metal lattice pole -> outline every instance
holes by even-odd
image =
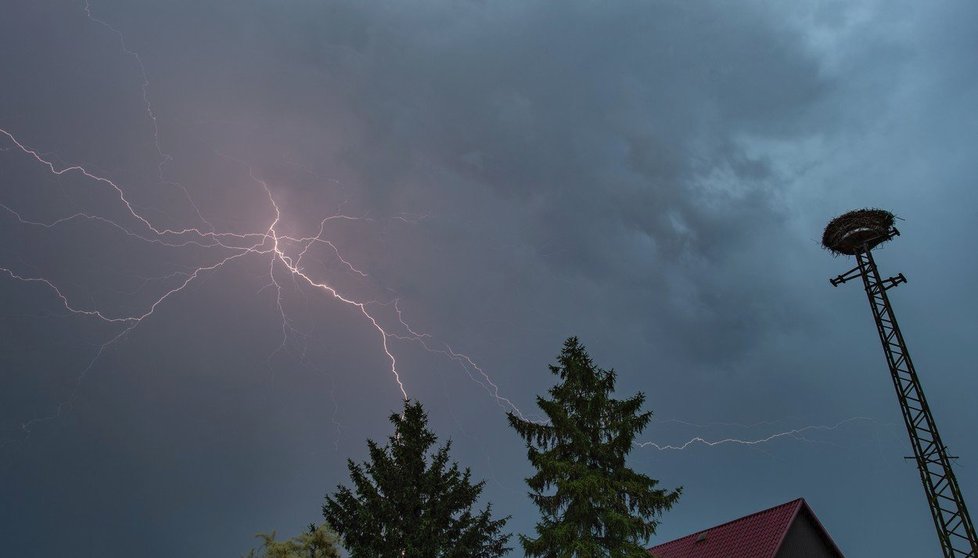
[[[857,267],[831,280],[834,287],[857,277],[861,278],[869,301],[911,442],[915,459],[945,558],[978,557],[978,538],[953,471],[946,447],[942,441],[887,295],[887,291],[907,281],[902,274],[886,279],[881,278],[872,254],[872,247],[899,234],[890,224],[882,235],[870,236],[862,229],[863,241],[861,246],[850,251],[856,257]]]

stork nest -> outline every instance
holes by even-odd
[[[870,209],[866,208],[848,212],[832,220],[826,227],[823,233],[822,242],[823,247],[835,254],[854,255],[859,252],[870,249],[889,239],[889,234],[893,227],[895,218],[891,212],[880,209]]]

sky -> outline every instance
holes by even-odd
[[[616,369],[621,397],[642,391],[655,417],[628,458],[632,467],[684,492],[649,543],[661,542],[803,496],[848,557],[934,555],[939,548],[869,310],[859,284],[832,287],[828,281],[854,264],[819,247],[822,228],[834,215],[863,206],[893,210],[901,235],[876,253],[883,274],[909,278],[890,294],[966,499],[978,507],[978,380],[972,355],[978,259],[971,257],[977,212],[978,6],[968,2],[477,1],[173,0],[9,0],[0,23],[0,546],[20,557],[241,556],[260,531],[291,535],[320,518],[324,496],[347,482],[346,459],[364,460],[367,439],[386,440],[404,395],[423,402],[436,433],[485,486],[484,497],[516,533],[530,533],[538,516],[523,481],[531,472],[522,441],[506,424],[506,410],[536,416],[535,398],[554,384],[548,369],[567,336],[578,336],[599,366]]]

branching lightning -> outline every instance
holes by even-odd
[[[191,249],[205,253],[207,262],[155,278],[145,278],[139,289],[145,289],[158,279],[163,286],[134,312],[118,312],[74,300],[55,280],[0,262],[0,277],[41,287],[50,293],[70,315],[107,324],[116,329],[97,349],[75,381],[80,384],[106,350],[122,340],[143,323],[152,318],[156,310],[194,285],[201,277],[222,271],[232,262],[245,259],[265,260],[268,282],[264,288],[275,292],[275,307],[281,322],[281,342],[275,352],[286,349],[290,335],[298,333],[286,309],[283,281],[287,279],[305,289],[352,308],[375,333],[379,350],[383,351],[387,369],[401,397],[407,400],[409,392],[393,345],[407,342],[454,362],[503,409],[527,418],[517,405],[502,393],[498,384],[473,358],[411,326],[404,316],[398,297],[387,301],[364,300],[341,290],[303,265],[314,246],[326,247],[348,273],[366,280],[370,275],[355,264],[327,234],[332,223],[363,220],[367,218],[338,213],[321,218],[316,229],[306,236],[294,236],[283,233],[283,215],[275,194],[275,187],[245,162],[225,156],[246,168],[249,176],[261,189],[268,213],[267,220],[243,232],[220,231],[206,218],[186,186],[166,178],[166,166],[174,160],[162,147],[159,118],[151,100],[149,75],[140,55],[128,46],[123,33],[95,15],[88,0],[83,2],[86,18],[117,36],[122,52],[134,60],[140,74],[142,101],[151,126],[158,162],[157,168],[159,183],[179,189],[199,224],[173,228],[159,224],[132,202],[127,187],[82,163],[61,164],[10,130],[0,127],[0,152],[18,153],[55,176],[76,176],[113,193],[116,204],[110,211],[123,214],[121,221],[104,214],[77,212],[49,221],[36,220],[1,202],[0,215],[8,216],[24,227],[54,229],[76,222],[92,222],[107,226],[132,240],[177,249]],[[830,426],[806,426],[755,439],[695,437],[681,444],[637,443],[637,447],[649,447],[662,451],[680,451],[697,445],[711,447],[731,444],[753,446],[785,438],[803,439],[805,432],[835,430],[851,422],[872,419],[856,416]],[[55,413],[23,422],[22,427],[28,433],[33,425],[59,417],[71,400],[58,404]],[[418,222],[416,216],[401,215],[393,218],[408,224]],[[378,305],[393,311],[377,312]]]
[[[220,269],[230,262],[245,257],[263,257],[268,259],[269,287],[276,289],[276,305],[282,324],[282,342],[278,350],[284,348],[289,334],[294,331],[282,300],[282,286],[276,272],[285,273],[294,280],[357,310],[376,332],[382,349],[389,363],[389,371],[402,397],[408,399],[408,393],[391,346],[391,340],[415,342],[426,351],[444,356],[455,362],[503,408],[524,417],[523,413],[511,400],[500,393],[500,389],[488,373],[469,356],[456,351],[448,344],[436,344],[430,334],[415,330],[405,319],[397,298],[388,304],[393,305],[398,330],[385,328],[378,317],[368,309],[368,302],[343,294],[328,282],[312,276],[301,264],[314,244],[327,245],[349,272],[364,278],[368,275],[345,258],[336,244],[325,238],[327,222],[357,220],[354,216],[338,214],[323,218],[316,233],[302,238],[279,233],[282,216],[269,184],[248,167],[249,176],[265,191],[271,214],[270,221],[263,230],[249,233],[218,232],[191,228],[177,230],[158,227],[134,208],[120,185],[79,165],[59,167],[5,129],[0,132],[15,147],[57,175],[77,173],[93,181],[110,187],[135,224],[146,230],[138,232],[106,217],[79,213],[47,223],[27,219],[10,207],[0,204],[0,208],[25,225],[52,228],[76,219],[94,220],[110,225],[130,237],[175,248],[192,245],[218,251],[212,263],[197,267],[186,273],[176,272],[170,276],[183,276],[181,281],[152,300],[141,313],[126,315],[109,314],[97,308],[83,307],[74,303],[51,281],[43,277],[27,276],[0,265],[0,271],[12,279],[29,283],[38,283],[50,290],[69,313],[124,327],[100,347],[82,375],[89,371],[106,348],[120,340],[152,315],[159,306],[188,287],[202,274]],[[805,439],[802,434],[813,431],[832,431],[852,422],[874,420],[867,417],[853,417],[831,425],[806,426],[752,439],[726,437],[711,440],[698,436],[680,444],[661,444],[649,441],[636,443],[636,447],[649,447],[662,451],[681,451],[697,445],[711,447],[730,445],[756,446],[784,438]],[[702,427],[706,425],[671,419],[685,425]],[[25,427],[50,417],[25,422]],[[735,425],[747,428],[761,425]]]
[[[368,274],[354,265],[326,235],[328,224],[335,221],[358,221],[366,218],[336,213],[322,218],[317,231],[309,236],[295,237],[281,233],[282,213],[273,193],[273,188],[246,163],[226,156],[245,166],[251,179],[260,185],[267,199],[270,216],[266,224],[249,232],[218,231],[204,216],[186,187],[165,177],[165,168],[174,158],[163,150],[158,116],[150,97],[150,80],[141,56],[129,47],[123,33],[94,14],[89,0],[85,0],[83,10],[89,20],[117,36],[121,52],[135,60],[141,79],[141,94],[145,112],[151,124],[154,144],[159,160],[157,167],[159,182],[179,189],[203,227],[170,228],[158,225],[132,203],[123,185],[81,164],[60,165],[20,139],[11,131],[0,127],[0,140],[4,140],[3,151],[18,150],[54,175],[77,175],[108,188],[114,193],[127,222],[123,223],[105,216],[80,212],[48,222],[26,218],[17,210],[0,202],[0,209],[25,226],[53,229],[74,221],[95,221],[113,228],[133,239],[173,248],[195,247],[211,251],[210,263],[169,274],[167,278],[180,278],[176,285],[159,293],[137,313],[114,314],[96,307],[84,306],[74,301],[52,279],[27,274],[0,264],[0,272],[12,280],[42,285],[57,298],[68,313],[118,326],[119,330],[98,348],[94,356],[78,377],[79,384],[108,347],[124,338],[152,315],[163,304],[189,287],[202,275],[220,270],[233,261],[245,258],[266,258],[269,282],[267,287],[275,290],[275,305],[281,321],[282,340],[275,352],[285,349],[290,335],[296,332],[286,311],[281,280],[285,275],[296,283],[355,309],[376,332],[380,347],[388,362],[388,369],[402,398],[407,399],[408,394],[391,341],[417,342],[426,351],[447,356],[457,363],[504,408],[523,415],[511,400],[502,396],[496,383],[471,358],[448,347],[441,349],[434,347],[430,334],[418,334],[405,320],[396,299],[386,305],[394,304],[397,319],[388,326],[369,307],[374,301],[361,300],[340,290],[325,279],[315,276],[302,265],[314,245],[327,246],[348,272],[367,279]],[[54,415],[28,421],[23,426],[26,431],[33,423],[58,417],[68,402],[62,402]],[[401,215],[393,218],[408,224],[418,222],[416,217]]]
[[[408,394],[391,345],[392,340],[413,341],[429,351],[449,356],[468,372],[475,370],[481,378],[471,377],[488,390],[498,403],[515,412],[521,412],[512,401],[500,395],[499,388],[487,373],[468,356],[450,348],[440,349],[430,345],[430,335],[416,332],[405,320],[396,300],[397,323],[403,331],[389,331],[368,307],[369,303],[343,293],[324,279],[315,277],[301,265],[311,246],[317,244],[328,246],[349,271],[362,277],[367,277],[366,273],[355,266],[345,257],[335,243],[324,237],[327,223],[339,220],[357,220],[353,216],[338,214],[322,218],[317,233],[303,237],[284,235],[278,230],[283,216],[269,184],[248,167],[249,176],[265,191],[271,215],[270,220],[263,230],[248,233],[218,232],[192,227],[179,229],[161,228],[135,208],[121,185],[78,164],[60,167],[20,140],[10,131],[0,128],[0,134],[19,150],[56,175],[75,173],[112,189],[126,214],[141,230],[137,232],[130,227],[103,216],[79,213],[47,223],[28,219],[10,207],[0,204],[1,208],[25,225],[53,228],[76,219],[97,220],[113,227],[133,238],[174,248],[192,245],[217,251],[211,263],[194,268],[176,286],[165,291],[149,303],[141,313],[123,315],[111,314],[97,308],[86,308],[75,303],[52,281],[43,277],[27,276],[9,268],[0,266],[0,271],[12,279],[42,284],[56,296],[70,313],[124,326],[121,332],[104,345],[99,352],[125,336],[145,320],[151,317],[159,306],[188,287],[202,274],[221,269],[234,260],[251,256],[267,258],[269,283],[276,291],[276,305],[282,321],[283,346],[292,328],[282,300],[282,287],[278,273],[285,273],[306,287],[322,292],[333,299],[356,309],[377,333],[381,347],[389,363],[389,370],[403,398],[408,399]]]
[[[365,301],[341,292],[326,280],[315,276],[302,265],[314,244],[328,247],[347,271],[365,279],[369,275],[354,265],[326,235],[327,224],[336,221],[355,221],[363,218],[342,214],[323,217],[315,234],[301,237],[288,236],[280,231],[282,215],[271,186],[247,164],[249,176],[262,188],[267,198],[270,216],[266,225],[244,233],[218,231],[202,214],[186,187],[165,177],[164,168],[173,158],[162,149],[158,116],[150,99],[148,73],[139,54],[128,47],[123,33],[93,14],[90,2],[85,1],[84,11],[89,20],[117,35],[122,52],[134,60],[140,73],[142,98],[146,114],[151,122],[155,148],[159,157],[158,172],[161,183],[179,188],[204,227],[169,228],[158,225],[132,203],[125,187],[81,164],[60,165],[20,139],[10,130],[0,128],[0,139],[5,141],[4,151],[17,150],[56,176],[78,175],[113,192],[123,211],[125,223],[105,216],[79,212],[48,222],[30,219],[6,204],[0,204],[0,209],[25,226],[53,229],[74,221],[95,221],[111,227],[131,238],[172,248],[195,247],[211,251],[210,262],[183,272],[173,272],[168,278],[180,277],[177,285],[159,293],[137,313],[117,314],[75,302],[52,279],[28,274],[0,264],[0,273],[13,280],[41,285],[57,298],[68,313],[118,326],[119,330],[99,347],[92,359],[78,377],[80,383],[107,348],[124,338],[144,321],[152,317],[157,308],[192,285],[202,275],[222,269],[230,262],[244,258],[266,258],[270,288],[275,290],[275,305],[281,320],[282,341],[277,350],[285,349],[289,335],[295,332],[285,308],[281,280],[285,274],[293,281],[355,309],[377,333],[380,346],[389,364],[388,368],[401,396],[407,400],[408,394],[391,341],[414,341],[428,351],[449,356],[492,395],[499,404],[518,413],[519,409],[508,399],[500,395],[498,386],[470,357],[450,349],[432,348],[430,335],[416,333],[405,320],[398,305],[396,324],[400,331],[390,330],[368,306],[374,301]],[[62,402],[53,416],[28,421],[23,425],[26,430],[34,423],[59,416],[66,404]],[[398,221],[411,222],[406,216],[397,216]],[[471,369],[477,370],[481,380],[472,375]]]

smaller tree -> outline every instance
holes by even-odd
[[[483,489],[484,482],[472,483],[470,469],[460,470],[456,462],[449,463],[450,441],[437,450],[431,451],[438,438],[427,428],[427,417],[421,404],[405,401],[403,412],[389,417],[396,430],[384,448],[368,439],[369,461],[359,464],[348,461],[353,490],[340,485],[335,495],[327,497],[323,512],[328,524],[338,533],[352,558],[496,558],[510,549],[505,546],[511,535],[500,533],[508,518],[492,519],[491,504],[478,513],[472,510]]]
[[[319,526],[310,525],[307,531],[291,539],[280,541],[275,540],[275,532],[268,534],[262,533],[257,536],[263,540],[262,549],[250,551],[246,558],[340,558],[340,554],[337,544],[337,537],[325,523]]]

